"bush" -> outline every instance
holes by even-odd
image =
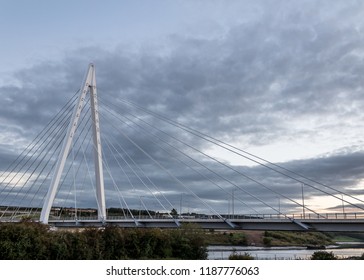
[[[269,237],[263,237],[263,242],[265,246],[269,247],[273,244],[272,243],[273,238]]]
[[[175,230],[145,229],[136,228],[126,229],[115,227],[107,227],[103,229],[88,228],[82,231],[50,231],[48,226],[29,221],[21,223],[0,223],[0,259],[13,260],[20,259],[25,260],[29,259],[80,260],[91,260],[102,259],[106,260],[127,259],[207,259],[207,250],[204,244],[204,232],[192,225],[187,225]]]
[[[364,253],[360,256],[352,256],[345,258],[348,260],[364,260]]]
[[[207,250],[204,244],[205,240],[204,235],[205,235],[204,231],[199,228],[193,224],[184,224],[180,229],[176,230],[171,230],[172,237],[171,240],[171,245],[174,257],[177,257],[181,259],[207,259]]]
[[[243,233],[230,233],[229,238],[230,243],[233,245],[238,245],[242,246],[247,245],[248,242],[247,241],[246,235]]]
[[[315,251],[311,257],[311,260],[336,260],[337,258],[333,253],[333,252],[320,251]]]
[[[46,236],[48,231],[48,227],[40,224],[29,221],[25,221],[25,222],[17,224],[11,223],[4,223],[0,224],[0,259],[10,259],[14,260],[29,259],[43,259],[49,254],[47,253],[49,241]]]
[[[286,231],[288,232],[278,231],[265,231],[264,236],[271,238],[270,245],[264,244],[267,246],[275,246],[294,245],[298,246],[319,245],[327,245],[333,243],[332,239],[327,235],[323,233],[317,232],[292,232]]]
[[[244,252],[244,254],[238,254],[235,252],[233,253],[229,256],[229,260],[254,260],[254,257],[249,254],[250,253]]]

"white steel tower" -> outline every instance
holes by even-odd
[[[66,136],[64,140],[62,149],[60,153],[52,180],[41,211],[40,222],[48,224],[49,215],[60,181],[67,157],[70,151],[73,140],[77,127],[86,96],[88,93],[90,94],[92,122],[93,138],[95,162],[96,193],[98,208],[98,219],[103,222],[106,218],[106,213],[103,172],[102,154],[99,119],[95,71],[95,66],[91,63],[89,66],[84,82],[82,83],[80,95],[72,116]]]

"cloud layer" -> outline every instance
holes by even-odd
[[[357,1],[320,1],[319,5],[314,1],[302,1],[288,4],[284,1],[267,1],[256,4],[249,3],[249,12],[238,21],[222,23],[218,21],[207,23],[203,30],[211,30],[216,27],[212,33],[193,32],[172,34],[156,42],[146,42],[137,48],[121,44],[110,51],[97,45],[68,51],[57,61],[45,61],[13,74],[14,83],[1,86],[0,91],[3,105],[0,114],[2,134],[0,147],[1,169],[5,168],[9,162],[41,129],[53,114],[70,98],[80,85],[87,64],[91,61],[95,63],[100,100],[130,110],[121,103],[121,99],[130,101],[220,139],[258,154],[323,183],[345,191],[352,189],[361,195],[362,162],[363,100],[363,78],[364,66],[362,3]],[[237,169],[246,171],[265,185],[296,200],[300,200],[301,190],[300,183],[291,188],[291,183],[271,173],[264,168],[244,162],[229,155],[224,161],[235,165]],[[227,199],[205,187],[201,177],[171,160],[167,157],[167,166],[185,180],[200,196],[210,200],[220,202],[221,209],[227,209]],[[152,155],[158,158],[165,155],[155,143],[142,133],[124,126],[125,130]],[[173,192],[169,198],[177,204],[183,191],[164,181],[165,175],[161,175],[147,168],[163,190]],[[275,196],[246,179],[243,186],[269,204],[277,204]],[[136,147],[126,140],[124,148],[142,165],[146,158]],[[199,150],[213,152],[215,148],[200,139],[194,139],[194,146]],[[112,126],[105,124],[102,129],[105,134],[115,132]],[[222,174],[230,174],[235,181],[242,182],[229,170],[221,170]],[[309,197],[319,194],[309,188],[305,194]],[[134,195],[134,207],[138,206],[138,194]],[[149,119],[155,125],[160,125],[156,119]],[[214,151],[220,159],[225,154]],[[230,194],[233,188],[229,186],[227,190]],[[171,132],[173,128],[164,128]]]

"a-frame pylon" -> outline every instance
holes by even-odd
[[[48,224],[49,215],[60,181],[67,157],[70,151],[73,140],[77,127],[86,96],[89,92],[91,103],[91,109],[93,133],[93,140],[95,155],[95,166],[96,188],[96,193],[98,208],[98,219],[103,222],[106,218],[106,211],[104,186],[102,155],[99,120],[98,106],[95,73],[95,66],[91,63],[89,66],[84,82],[82,83],[80,95],[71,119],[69,126],[68,131],[64,140],[63,146],[59,156],[54,174],[47,194],[43,205],[40,217],[40,223]]]

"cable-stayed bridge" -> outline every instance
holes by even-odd
[[[286,230],[309,231],[364,231],[364,202],[356,189],[352,194],[346,189],[335,188],[317,180],[311,179],[285,166],[276,164],[143,107],[122,98],[107,100],[107,93],[97,93],[95,67],[91,63],[80,91],[76,92],[38,135],[0,176],[0,220],[4,222],[16,222],[25,218],[29,218],[57,226],[103,226],[111,224],[127,227],[156,227],[175,228],[187,223],[195,223],[206,229]]]

